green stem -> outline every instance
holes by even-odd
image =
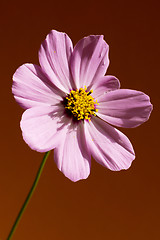
[[[7,240],[10,240],[11,239],[22,216],[28,204],[30,199],[32,196],[37,185],[42,172],[47,159],[49,155],[50,151],[49,151],[47,152],[46,152],[44,156],[38,171],[36,177],[32,186],[25,200],[23,205],[22,206],[16,219],[8,236]]]

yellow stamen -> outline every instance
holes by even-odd
[[[95,105],[99,105],[97,102],[97,100],[94,101],[94,99],[91,95],[92,92],[93,94],[93,90],[91,90],[88,92],[86,92],[87,88],[86,86],[83,88],[77,89],[76,91],[72,90],[70,92],[66,98],[66,104],[65,108],[69,110],[77,120],[83,120],[85,119],[90,121],[92,115],[96,116],[95,112],[98,112],[98,109],[96,109]]]

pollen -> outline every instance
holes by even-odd
[[[96,105],[100,105],[97,102],[97,100],[93,100],[95,99],[90,95],[93,93],[93,90],[91,90],[87,92],[87,88],[85,87],[86,88],[82,88],[75,90],[77,91],[71,90],[70,92],[67,96],[65,100],[66,100],[65,108],[71,112],[74,117],[78,120],[83,120],[85,119],[90,121],[91,119],[91,115],[96,116],[96,112],[98,112],[98,110],[96,107]]]

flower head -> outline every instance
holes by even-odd
[[[123,169],[128,169],[135,157],[133,148],[128,138],[122,133],[111,125],[128,128],[136,127],[146,121],[147,121],[152,110],[152,106],[148,96],[142,92],[128,89],[120,89],[120,84],[117,78],[109,75],[105,76],[109,63],[108,53],[110,48],[101,35],[92,35],[84,38],[79,41],[74,48],[69,37],[64,33],[52,30],[41,45],[39,53],[39,58],[40,66],[32,64],[24,64],[17,69],[13,77],[13,85],[12,89],[15,99],[22,107],[26,109],[22,116],[20,124],[25,142],[33,149],[40,152],[45,152],[54,149],[54,159],[59,169],[63,172],[65,176],[74,181],[87,178],[90,172],[91,160],[91,154],[97,162],[106,167],[115,171]]]

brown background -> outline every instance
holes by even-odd
[[[26,1],[18,0],[10,1],[1,1],[0,6],[0,76],[1,86],[0,103],[1,115],[0,119],[1,133],[0,183],[0,239],[5,240],[22,204],[32,184],[43,155],[29,149],[22,138],[19,123],[23,110],[15,102],[11,93],[12,76],[15,70],[25,62],[38,63],[37,55],[40,44],[51,29],[67,32],[74,44],[83,37],[92,34],[104,34],[107,42],[110,46],[110,66],[107,72],[120,78],[122,88],[129,88],[143,91],[149,95],[154,106],[154,110],[149,121],[138,128],[121,130],[130,138],[136,152],[136,159],[128,171],[112,172],[99,165],[93,160],[91,174],[87,180],[73,183],[62,175],[57,168],[53,160],[53,152],[49,157],[38,186],[33,196],[14,235],[13,240],[48,240],[52,239],[61,240],[97,240],[101,239],[124,240],[160,240],[160,181],[159,127],[160,107],[159,79],[160,67],[160,32],[160,21],[159,17],[160,7],[160,0],[144,1],[131,1],[127,0],[115,1],[86,0],[80,1],[51,1],[47,0],[39,1],[30,0]]]

